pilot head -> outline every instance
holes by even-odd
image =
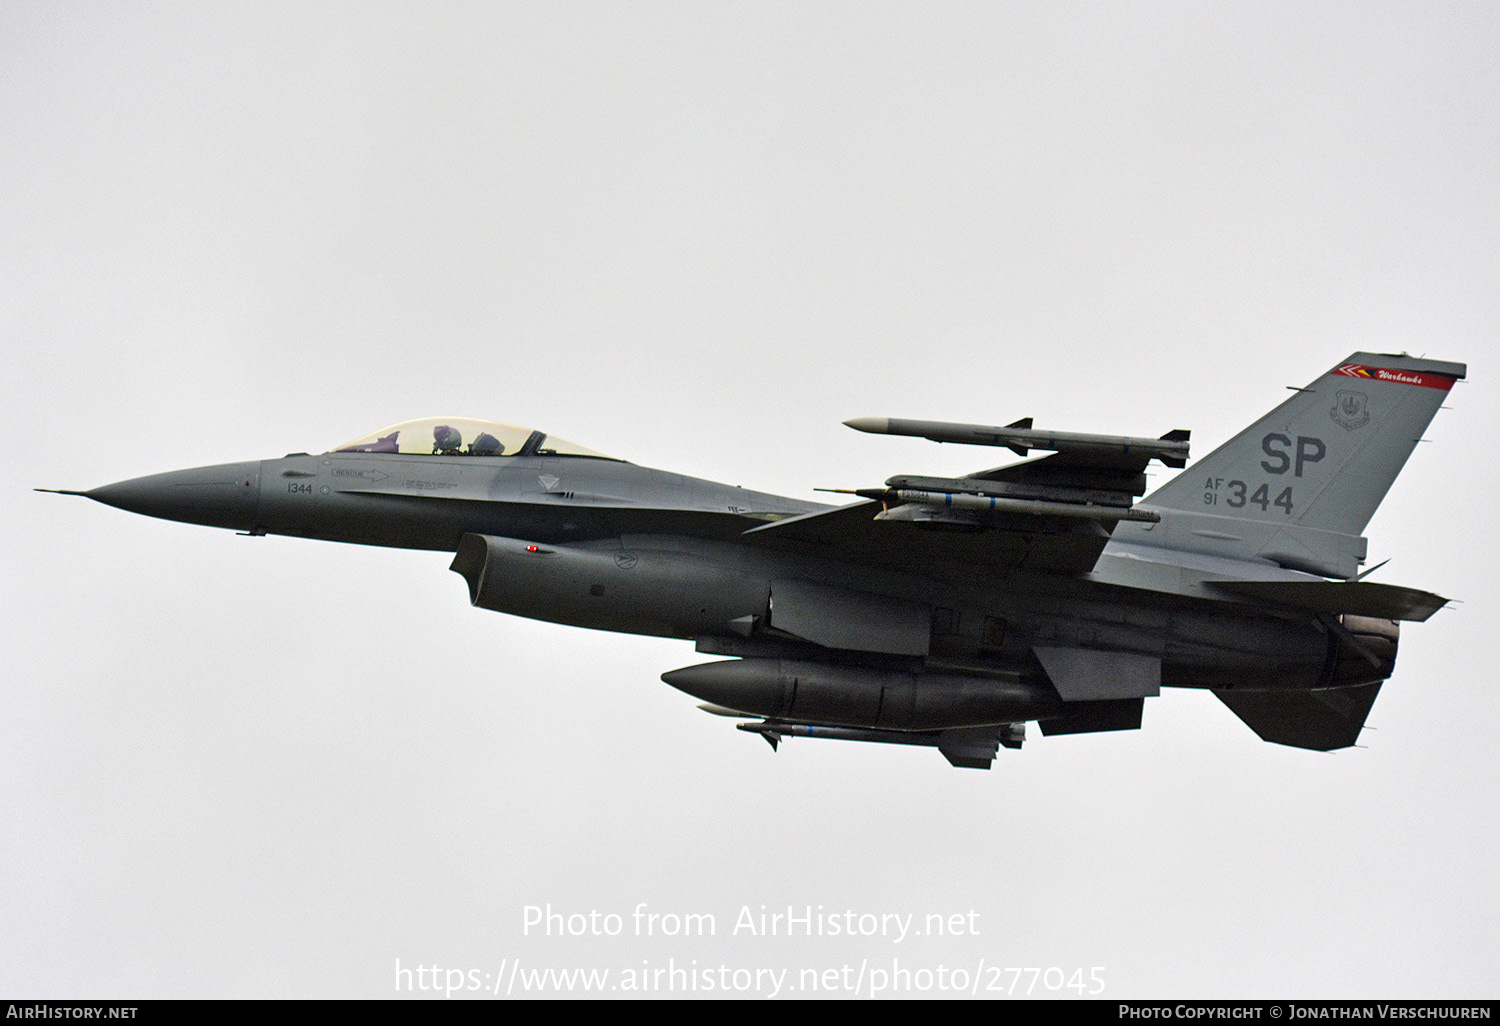
[[[439,425],[434,428],[434,445],[433,452],[447,454],[459,452],[462,440],[461,434],[449,426]]]
[[[504,447],[495,436],[481,431],[469,448],[470,455],[503,455]]]

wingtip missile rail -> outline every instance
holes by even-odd
[[[1158,459],[1166,466],[1179,469],[1185,466],[1189,453],[1189,431],[1180,429],[1172,431],[1158,438],[1102,435],[1034,430],[1031,418],[1024,418],[1006,426],[997,426],[875,417],[861,417],[843,421],[846,426],[867,433],[920,437],[939,442],[1005,447],[1024,457],[1032,450],[1111,456],[1141,456]]]

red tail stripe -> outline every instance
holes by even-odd
[[[1456,378],[1442,374],[1393,369],[1352,364],[1344,364],[1331,372],[1336,375],[1414,385],[1447,391],[1451,389]]]

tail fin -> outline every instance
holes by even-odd
[[[1140,505],[1175,514],[1131,541],[1247,559],[1259,557],[1289,568],[1335,577],[1353,577],[1366,548],[1360,535],[1455,381],[1465,376],[1466,365],[1396,355],[1355,353],[1147,498]]]

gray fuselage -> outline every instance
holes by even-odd
[[[487,458],[354,452],[305,455],[187,470],[124,481],[88,492],[96,500],[150,515],[244,531],[382,546],[458,552],[465,535],[512,541],[521,559],[494,547],[497,566],[481,593],[470,580],[473,601],[493,610],[601,630],[695,639],[703,652],[754,657],[845,656],[849,661],[1018,679],[1035,676],[1035,647],[1080,647],[1160,658],[1162,685],[1254,689],[1307,688],[1329,683],[1341,659],[1338,641],[1311,616],[1267,613],[1257,605],[1133,586],[1156,576],[1182,576],[1183,554],[1162,549],[1155,564],[1140,544],[1109,547],[1094,573],[1077,577],[1029,573],[992,574],[961,566],[932,565],[917,573],[829,556],[751,528],[830,507],[605,459],[572,456]],[[927,609],[926,638],[902,651],[820,644],[778,628],[776,599],[797,583]],[[818,609],[823,618],[869,619],[857,602],[852,609]],[[528,562],[527,544],[548,549]],[[1110,554],[1128,547],[1130,559]]]

